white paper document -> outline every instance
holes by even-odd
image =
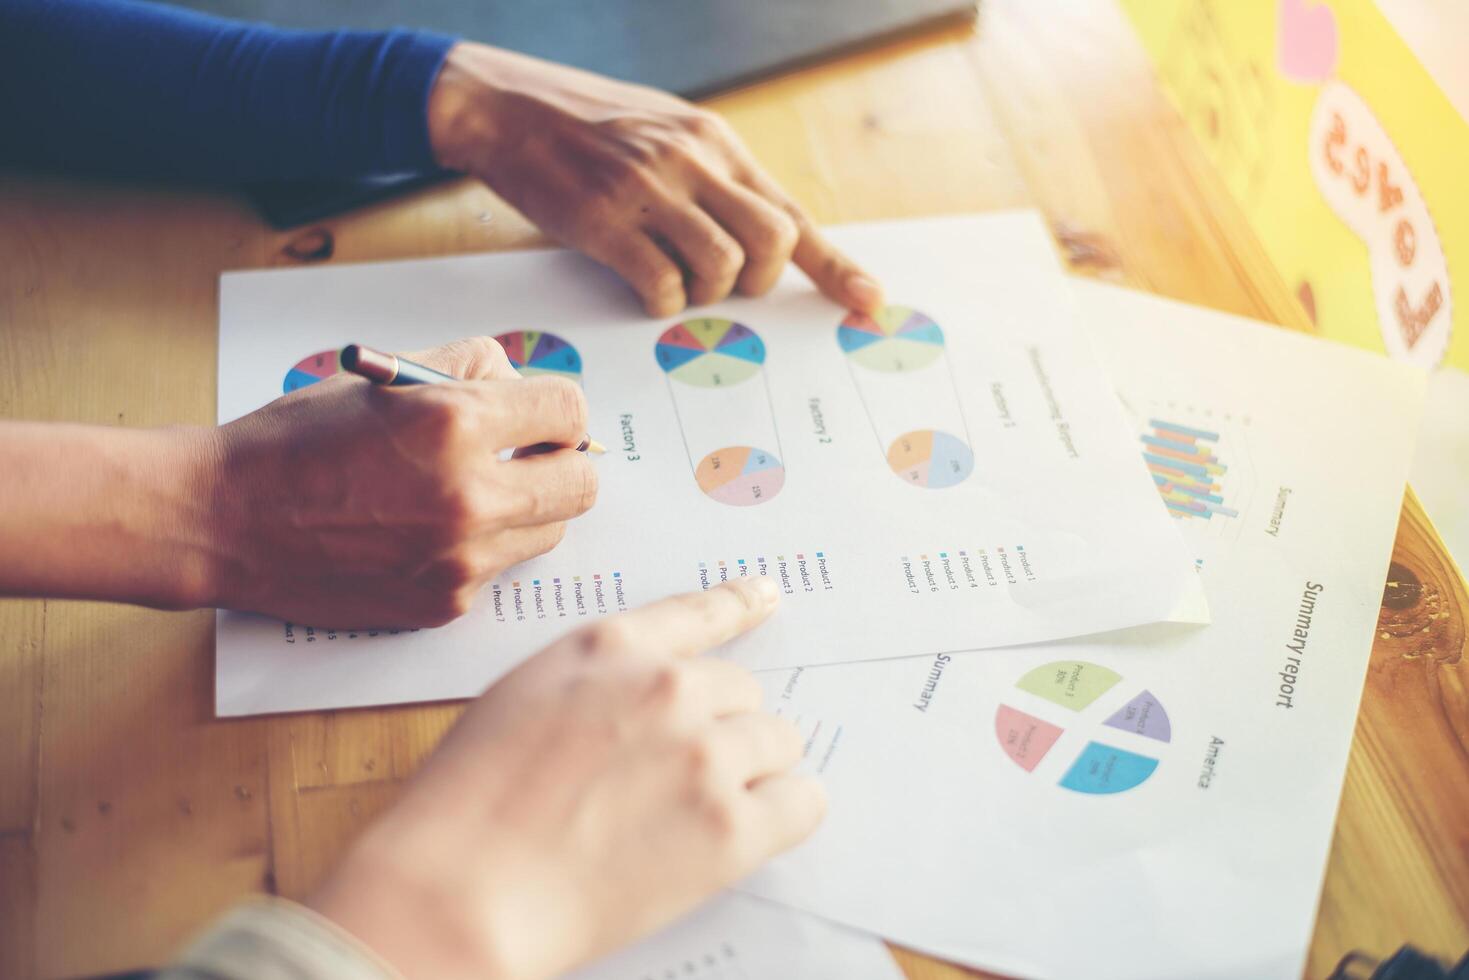
[[[568,975],[564,980],[903,980],[903,973],[882,941],[874,936],[844,928],[782,906],[735,893],[725,893],[659,934]]]
[[[1094,284],[1076,286],[1164,502],[1198,562],[1214,619],[1208,627],[1152,626],[1106,637],[1004,650],[764,673],[770,705],[798,721],[807,737],[807,766],[823,777],[832,800],[827,820],[806,845],[774,862],[742,887],[941,956],[1021,976],[1106,978],[1299,977],[1302,973],[1411,454],[1423,383],[1419,372],[1382,358],[1217,313]]]
[[[1098,368],[1040,218],[1021,213],[863,225],[832,230],[832,238],[883,281],[893,305],[873,319],[837,309],[792,271],[767,298],[731,300],[661,321],[644,318],[624,284],[569,251],[507,254],[325,268],[225,274],[221,281],[219,418],[227,422],[335,368],[334,356],[313,357],[355,341],[390,350],[420,348],[471,335],[496,335],[518,367],[578,380],[590,404],[590,432],[612,448],[599,461],[601,498],[553,553],[510,570],[485,587],[473,612],[446,628],[403,633],[333,630],[330,623],[286,624],[255,615],[221,614],[218,623],[217,710],[231,715],[468,697],[569,628],[738,575],[770,575],[787,595],[779,617],[728,651],[750,668],[774,668],[1034,642],[1164,621],[1208,618],[1190,560],[1157,498],[1106,378]]]

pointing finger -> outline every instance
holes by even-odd
[[[869,313],[875,312],[883,306],[882,288],[853,261],[828,242],[801,208],[791,201],[773,181],[757,169],[750,169],[746,180],[751,188],[784,210],[796,224],[798,235],[792,260],[826,296],[847,308]]]
[[[716,647],[760,624],[779,604],[779,592],[773,581],[764,577],[733,579],[707,591],[687,593],[665,599],[628,614],[620,619],[628,634],[637,636],[639,649],[650,655],[660,657],[686,657]]]

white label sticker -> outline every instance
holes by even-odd
[[[1445,256],[1427,205],[1401,156],[1370,108],[1354,90],[1338,80],[1325,84],[1311,118],[1309,151],[1310,169],[1327,203],[1367,247],[1380,330],[1389,354],[1428,369],[1442,361],[1449,344],[1452,315],[1451,291]]]

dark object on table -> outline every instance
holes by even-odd
[[[1469,980],[1469,950],[1455,966],[1450,967],[1410,945],[1404,945],[1390,957],[1381,961],[1360,951],[1350,952],[1339,964],[1327,980]]]
[[[664,89],[696,99],[863,46],[974,16],[975,0],[585,0],[177,0],[165,1],[215,14],[287,27],[384,29],[402,26],[456,35]],[[275,182],[255,185],[248,189],[263,213],[277,227],[293,226],[439,179],[439,174],[399,174],[351,181]]]

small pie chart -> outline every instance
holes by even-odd
[[[926,429],[911,431],[900,436],[888,447],[887,460],[894,473],[911,485],[933,489],[940,489],[957,485],[966,479],[973,470],[974,458],[970,447],[962,440],[946,432]]]
[[[728,505],[747,506],[768,502],[780,492],[785,480],[785,468],[774,455],[763,450],[746,446],[724,448],[708,454],[700,461],[695,472],[696,481],[705,494],[715,500]]]
[[[339,350],[334,349],[317,353],[304,358],[291,368],[286,375],[283,384],[283,392],[289,393],[316,383],[341,371],[340,354]]]
[[[659,364],[669,376],[683,383],[699,387],[725,387],[742,383],[758,373],[765,360],[765,345],[758,335],[748,327],[727,319],[703,318],[678,323],[663,332],[656,343],[655,354]]]
[[[838,343],[851,360],[874,371],[901,372],[915,370],[931,364],[944,353],[945,341],[943,331],[936,322],[925,314],[906,306],[887,306],[874,315],[852,312],[838,326]]]
[[[507,358],[521,376],[549,375],[564,377],[580,383],[582,374],[582,361],[577,349],[567,341],[553,333],[536,331],[516,331],[499,335],[494,338],[504,348]]]

